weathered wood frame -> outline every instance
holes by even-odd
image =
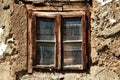
[[[28,41],[27,46],[28,44],[28,51],[27,49],[28,53],[28,73],[32,73],[33,69],[32,68],[33,60],[32,62],[33,59],[32,58],[33,50],[34,52],[32,45],[33,47],[33,40],[31,39],[33,39],[32,26],[32,9],[28,9]]]
[[[62,66],[64,70],[82,70],[86,68],[86,44],[87,46],[86,39],[87,41],[86,36],[87,38],[86,32],[87,32],[86,28],[86,24],[85,15],[83,14],[76,14],[78,15],[70,16],[65,16],[62,18],[69,18],[67,17],[72,18],[76,18],[74,17],[79,18],[81,17],[82,27],[82,54],[81,58],[82,60],[82,64],[78,66],[81,66],[79,67],[65,67],[67,68],[63,67],[63,64]],[[61,62],[62,64],[64,63],[62,62]],[[78,42],[79,42],[79,41],[78,40]],[[63,42],[62,41],[62,43],[63,43]],[[63,55],[63,54],[62,53],[62,55]]]
[[[92,0],[24,0],[23,2],[26,3],[38,4],[38,5],[56,5],[56,2],[58,6],[58,3],[61,3],[61,4],[72,4],[72,3],[86,3],[87,4],[87,3],[90,4],[92,6]],[[55,3],[53,4],[53,3]],[[52,3],[52,4],[51,4]]]
[[[35,48],[36,50],[35,46],[36,48],[36,17],[50,18],[54,18],[55,20],[55,33],[58,31],[57,30],[56,26],[58,22],[56,21],[57,17],[43,16],[37,15],[33,13],[33,22],[34,30],[33,28],[34,32],[33,31],[34,36],[33,41],[34,39],[33,43],[34,41],[33,45],[35,49],[34,48],[33,59],[33,63],[34,63],[33,68],[39,68],[52,69],[56,69],[57,67],[57,63],[58,65],[57,60],[57,56],[56,52],[57,54],[57,49],[55,49],[55,51],[54,55],[55,53],[54,58],[54,65],[49,66],[47,65],[38,65],[35,63],[36,61],[36,53],[37,55]],[[55,41],[55,45],[56,47],[54,48],[57,48],[57,43],[58,45],[57,41],[57,38],[54,39],[56,39]],[[55,36],[56,38],[58,35],[56,33]],[[47,42],[47,41],[46,40],[46,42]]]
[[[87,41],[85,41],[89,38],[87,38],[87,34],[85,33],[87,33],[86,22],[86,18],[85,13],[81,13],[80,11],[80,15],[78,12],[76,15],[71,15],[71,13],[69,12],[67,12],[67,16],[64,12],[62,15],[62,12],[56,13],[54,15],[54,11],[52,15],[48,15],[47,13],[47,16],[39,13],[40,12],[35,12],[30,9],[28,11],[28,73],[32,73],[33,69],[34,68],[49,69],[62,69],[62,67],[64,71],[64,69],[67,70],[65,69],[79,70],[81,69],[82,70],[86,68],[86,55]],[[82,51],[82,68],[78,68],[80,69],[76,68],[76,69],[71,67],[69,68],[63,68],[63,58],[62,60],[63,55],[62,40],[62,34],[61,36],[62,31],[61,26],[62,26],[61,22],[62,24],[62,16],[63,18],[66,17],[81,17],[82,19],[82,37],[83,35],[82,49],[83,53]],[[56,26],[55,24],[56,41],[56,50],[55,61],[55,65],[53,66],[44,66],[38,65],[40,66],[35,66],[36,62],[35,64],[36,58],[35,59],[36,55],[36,41],[35,43],[36,37],[36,26],[35,28],[36,24],[36,17],[42,17],[51,18],[55,18],[55,22]]]
[[[38,2],[42,3],[47,2],[86,2],[84,1],[89,2],[89,0],[61,0],[63,1],[59,0],[40,0],[42,1],[38,0],[39,1],[35,0],[37,1],[31,0],[24,0],[24,2]]]

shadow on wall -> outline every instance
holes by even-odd
[[[20,79],[23,75],[27,74],[27,70],[23,70],[19,71],[15,73],[16,75],[16,80],[20,80]]]

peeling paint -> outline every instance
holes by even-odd
[[[106,1],[102,0],[97,0],[101,5],[102,6],[106,5],[108,3],[112,2],[112,0],[104,0]]]
[[[4,55],[3,54],[7,47],[7,45],[3,43],[1,43],[0,48],[0,55]]]
[[[3,33],[3,29],[1,27],[0,29],[0,33]]]
[[[109,20],[112,24],[116,23],[116,20],[114,19],[109,19]]]
[[[1,29],[0,27],[0,42],[1,42],[3,31],[2,27]]]

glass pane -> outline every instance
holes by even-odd
[[[37,53],[36,51],[37,55],[37,64],[40,65],[53,65],[54,63],[54,52],[55,44],[53,43],[37,43],[37,51],[36,49]]]
[[[36,23],[37,29],[36,27],[37,33],[37,40],[54,40],[55,24],[55,20],[50,18],[43,18],[37,17]]]
[[[81,30],[82,32],[81,28],[82,30],[81,23],[81,18],[64,18],[63,21],[64,30],[63,33],[64,34],[63,39],[66,40],[81,40],[82,36],[81,34],[82,34]]]
[[[64,66],[72,66],[81,64],[81,58],[82,50],[81,45],[83,44],[79,43],[65,43],[64,45],[63,43],[64,49]]]

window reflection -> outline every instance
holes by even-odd
[[[81,26],[81,18],[64,18],[63,21],[64,25],[63,23],[64,31],[63,29],[64,38],[62,39],[67,40],[81,40],[82,39]]]
[[[37,27],[36,29],[37,33],[37,40],[40,40],[38,39],[43,40],[53,40],[54,39],[54,35],[55,29],[54,30],[55,23],[54,19],[45,18],[41,18],[37,17],[37,23],[36,21]]]
[[[53,65],[54,63],[54,43],[37,43],[37,51],[36,49],[37,53],[37,63],[40,65]]]

